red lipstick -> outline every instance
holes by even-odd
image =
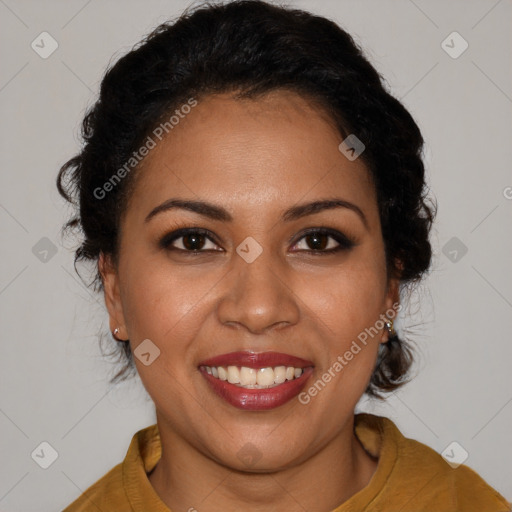
[[[292,366],[298,368],[304,368],[310,366],[314,366],[312,362],[297,357],[282,353],[276,352],[269,352],[257,353],[245,351],[235,352],[219,355],[200,362],[198,366],[245,366],[251,368],[259,368],[281,366]]]
[[[313,363],[298,357],[276,352],[253,353],[255,352],[234,352],[213,357],[203,361],[198,365],[201,373],[205,378],[213,392],[233,406],[237,408],[249,411],[258,411],[269,410],[280,406],[288,402],[300,393],[313,371]],[[243,366],[255,369],[280,366],[302,368],[303,372],[301,376],[269,388],[255,389],[248,389],[217,378],[207,373],[205,366],[214,367]]]

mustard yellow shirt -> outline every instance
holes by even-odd
[[[392,421],[384,417],[364,413],[355,415],[354,426],[355,434],[368,452],[379,459],[377,468],[368,485],[331,512],[511,512],[511,504],[471,469],[463,464],[454,469],[435,451],[422,443],[404,437]],[[87,511],[118,512],[170,512],[169,508],[161,501],[146,476],[156,465],[161,456],[161,445],[157,425],[153,425],[137,432],[133,437],[125,459],[89,488],[62,512],[83,512]]]

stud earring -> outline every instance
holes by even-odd
[[[113,338],[117,341],[120,342],[126,341],[121,339],[120,339],[116,336],[118,335],[120,330],[116,327],[112,333]]]
[[[394,328],[393,321],[393,320],[388,318],[385,323],[386,327],[388,331],[389,337],[391,339],[393,339],[397,337],[397,334]]]

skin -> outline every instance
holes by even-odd
[[[276,91],[256,100],[235,100],[227,94],[201,98],[198,104],[146,158],[135,183],[132,196],[120,227],[120,248],[117,262],[102,254],[100,264],[111,328],[120,328],[118,338],[129,339],[133,351],[144,339],[150,339],[162,353],[149,367],[134,358],[142,381],[154,402],[162,444],[162,457],[148,479],[170,510],[228,511],[244,509],[329,512],[368,484],[379,463],[365,451],[353,432],[354,408],[368,385],[380,344],[389,340],[385,327],[305,406],[296,399],[269,411],[244,411],[233,407],[213,393],[198,369],[199,362],[216,355],[241,350],[285,352],[314,362],[314,372],[305,389],[322,376],[365,328],[373,325],[398,299],[398,280],[388,278],[375,191],[363,160],[350,161],[337,149],[343,138],[327,115],[317,105],[292,92]],[[226,208],[234,220],[213,220],[182,208],[163,211],[144,222],[150,211],[170,198],[204,200]],[[186,240],[177,238],[167,250],[159,246],[160,238],[180,227],[204,228],[218,238],[195,245],[205,252],[193,255],[178,251]],[[366,221],[350,208],[327,209],[293,221],[282,221],[282,212],[291,206],[327,198],[339,198],[358,206]],[[354,247],[332,254],[311,253],[312,249],[337,247],[338,242],[329,236],[318,246],[303,236],[304,229],[324,226],[340,232],[355,242]],[[250,235],[262,246],[263,253],[249,265],[235,250]],[[236,455],[248,442],[261,458],[249,467]]]

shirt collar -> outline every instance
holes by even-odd
[[[362,510],[375,500],[379,494],[383,490],[395,464],[397,457],[396,435],[398,431],[395,425],[387,418],[365,413],[355,414],[354,423],[354,431],[364,448],[370,455],[379,458],[379,464],[368,485],[358,492],[332,512],[353,512]],[[133,437],[122,465],[123,485],[127,497],[134,512],[145,512],[149,509],[153,512],[171,512],[161,500],[149,481],[148,475],[160,459],[162,451],[158,426],[155,424],[137,432]]]

